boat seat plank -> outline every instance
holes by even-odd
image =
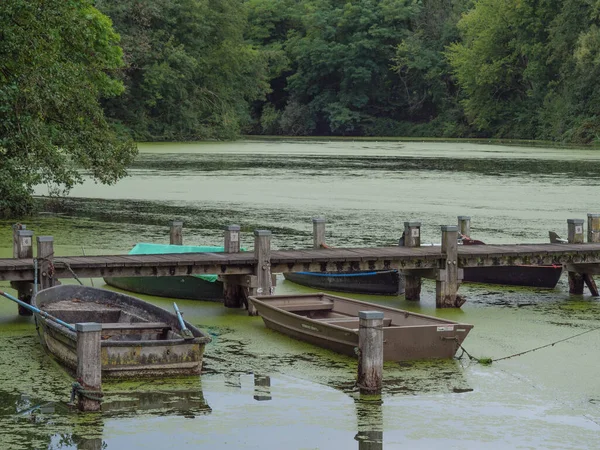
[[[352,318],[354,317],[336,317],[334,318],[322,318],[314,319],[320,322],[330,323],[330,324],[342,326],[351,325],[358,325],[360,320],[358,317]],[[383,326],[386,327],[390,326],[392,319],[390,318],[383,318]]]
[[[333,303],[327,303],[317,302],[311,303],[305,302],[307,303],[294,303],[282,305],[278,307],[286,311],[301,311],[322,310],[333,310]]]
[[[171,328],[171,325],[164,322],[134,322],[130,323],[102,323],[102,330],[129,330],[152,329],[162,329]]]

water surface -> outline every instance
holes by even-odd
[[[600,435],[600,385],[596,368],[600,345],[600,330],[525,355],[483,366],[464,356],[460,360],[385,364],[382,403],[361,397],[355,390],[356,361],[288,338],[264,328],[262,319],[212,303],[176,300],[188,320],[209,331],[214,341],[207,347],[204,371],[201,379],[105,384],[107,399],[103,414],[80,415],[66,408],[72,379],[41,349],[31,319],[17,316],[15,304],[0,302],[0,447],[9,449],[138,448],[346,449],[351,448],[594,448]],[[128,178],[111,187],[88,182],[74,190],[68,199],[46,203],[46,214],[24,220],[37,235],[54,235],[57,255],[126,253],[137,241],[167,243],[170,220],[183,220],[185,244],[219,245],[224,225],[241,224],[243,245],[251,249],[255,228],[273,231],[272,248],[300,248],[312,246],[312,217],[327,217],[327,244],[340,247],[396,245],[405,220],[421,220],[423,242],[440,242],[440,225],[454,225],[459,214],[472,216],[472,237],[491,243],[546,243],[549,229],[566,236],[566,220],[599,212],[597,199],[600,152],[588,149],[505,146],[456,142],[282,141],[184,144],[144,144]],[[460,291],[469,301],[459,310],[435,310],[435,283],[424,281],[421,303],[408,302],[402,297],[355,297],[476,325],[464,344],[469,353],[478,357],[500,358],[600,327],[600,301],[589,296],[570,296],[564,276],[556,290],[547,291],[493,286],[461,286]],[[0,225],[0,256],[11,256],[10,221]],[[310,292],[279,277],[276,293]],[[172,299],[144,298],[171,310]],[[103,280],[85,280],[85,284],[103,287]]]

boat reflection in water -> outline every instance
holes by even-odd
[[[77,410],[63,402],[45,402],[25,396],[10,398],[15,410],[15,415],[5,416],[9,421],[0,421],[7,432],[20,434],[25,443],[44,441],[44,446],[34,448],[93,450],[99,450],[107,448],[103,435],[105,421],[116,418],[138,417],[142,415],[159,416],[180,416],[191,418],[211,413],[211,409],[204,398],[200,381],[196,378],[189,380],[170,380],[152,383],[152,389],[141,390],[145,385],[133,383],[108,383],[103,386],[104,397],[100,414],[79,414]],[[56,434],[46,433],[47,427],[61,428],[70,431]]]

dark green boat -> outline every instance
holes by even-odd
[[[223,301],[223,283],[219,281],[217,275],[191,275],[185,276],[133,277],[105,277],[104,281],[110,286],[136,293],[162,297],[212,301]],[[192,246],[138,243],[129,253],[131,255],[154,254],[192,253],[209,252],[220,253],[224,251],[224,247],[204,246]]]

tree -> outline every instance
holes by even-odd
[[[460,85],[466,96],[463,105],[467,115],[474,125],[488,135],[513,138],[535,138],[540,126],[540,112],[548,92],[548,87],[558,69],[556,64],[549,60],[548,38],[548,27],[560,8],[561,3],[548,0],[477,0],[473,8],[459,22],[463,40],[450,46],[447,55]]]
[[[237,137],[242,126],[249,121],[249,103],[256,99],[262,99],[268,90],[266,57],[244,41],[243,35],[246,25],[246,11],[242,0],[150,0],[143,2],[135,0],[97,0],[97,7],[113,20],[116,30],[121,34],[126,66],[122,74],[126,90],[124,96],[104,102],[107,115],[116,119],[132,130],[137,140],[198,140],[210,138],[228,139]]]
[[[390,66],[397,46],[407,35],[410,21],[417,11],[416,3],[410,0],[363,0],[352,2],[344,0],[304,0],[303,5],[303,29],[290,34],[285,46],[290,58],[294,63],[295,73],[288,78],[290,97],[309,108],[318,134],[330,134],[353,135],[365,133],[369,125],[380,118],[397,118],[402,116],[403,93],[398,87],[399,79]]]
[[[99,103],[100,98],[119,95],[124,88],[110,73],[122,65],[122,53],[118,45],[119,37],[112,29],[110,20],[93,7],[91,0],[14,0],[0,3],[0,215],[19,215],[31,211],[33,187],[44,183],[61,187],[67,190],[83,180],[82,169],[95,179],[103,183],[113,183],[126,174],[126,167],[134,158],[137,150],[135,144],[107,122]]]

